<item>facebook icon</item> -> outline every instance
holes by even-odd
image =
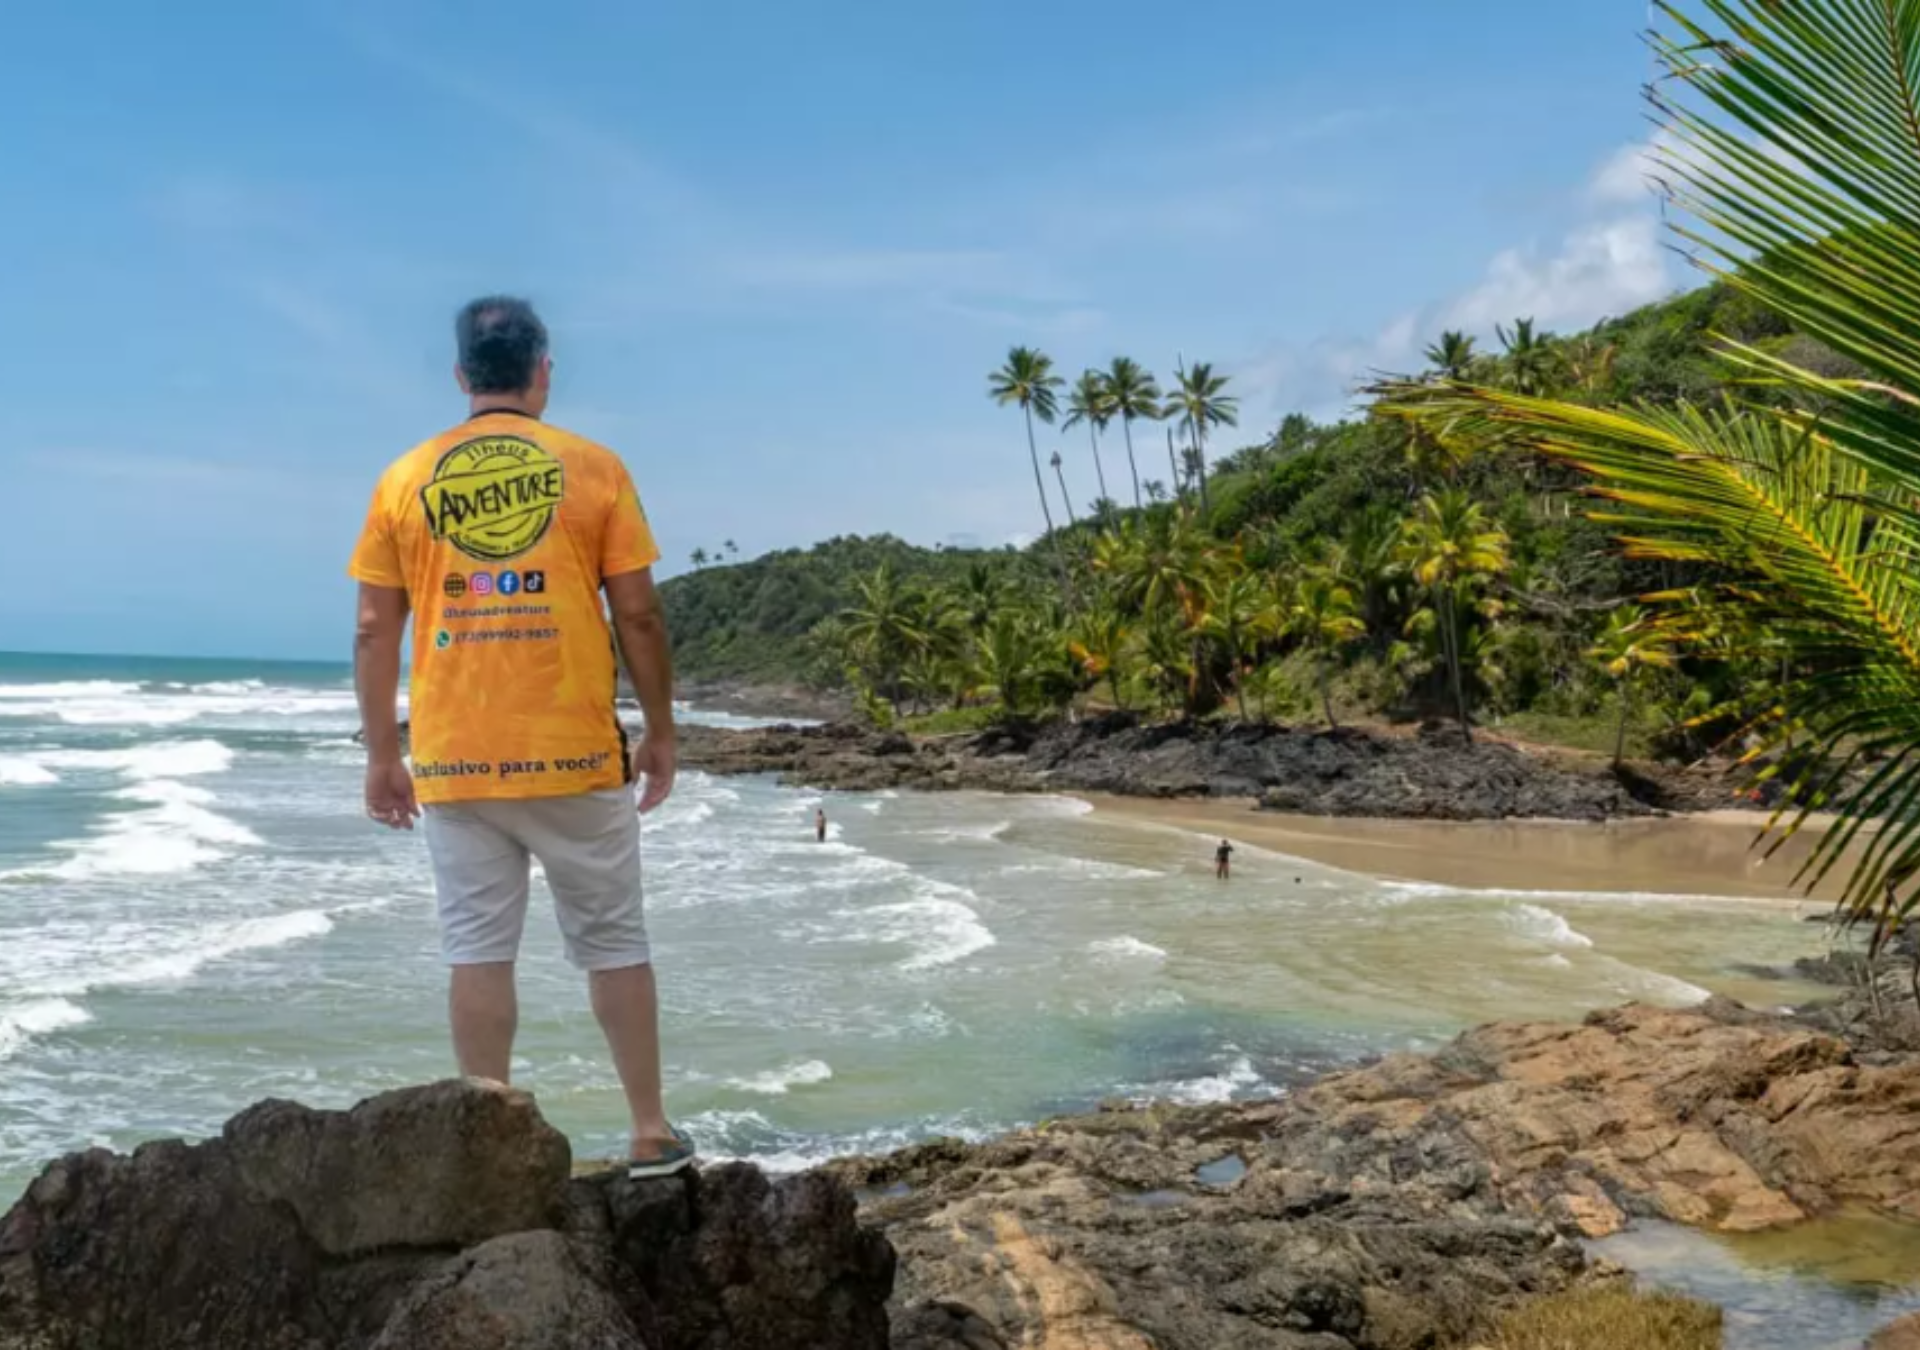
[[[521,588],[521,579],[518,573],[507,569],[498,576],[497,586],[499,593],[504,596],[511,596],[519,592]]]

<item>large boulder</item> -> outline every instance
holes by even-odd
[[[634,1183],[621,1172],[570,1180],[570,1150],[524,1094],[490,1084],[461,1080],[387,1094],[340,1113],[269,1101],[232,1120],[221,1137],[198,1145],[158,1142],[125,1157],[94,1149],[53,1163],[0,1222],[0,1350],[787,1350],[884,1350],[894,1255],[885,1239],[857,1225],[851,1194],[823,1176],[772,1182],[745,1166]]]
[[[562,1235],[550,1232],[527,1232],[494,1239],[462,1254],[419,1282],[385,1325],[369,1350],[648,1350],[632,1320],[611,1292],[597,1283]]]
[[[558,1226],[564,1218],[572,1152],[565,1136],[546,1123],[527,1094],[476,1080],[458,1080],[376,1096],[345,1112],[318,1111],[287,1101],[263,1102],[230,1121],[222,1135],[246,1190],[254,1200],[291,1207],[306,1232],[329,1257],[399,1247],[465,1247],[499,1235]]]

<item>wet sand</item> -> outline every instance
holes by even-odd
[[[1697,816],[1594,824],[1540,821],[1455,823],[1307,817],[1257,811],[1245,800],[1154,800],[1083,794],[1100,815],[1194,832],[1385,879],[1504,891],[1573,891],[1734,897],[1806,904],[1809,896],[1792,881],[1814,838],[1809,835],[1792,840],[1771,860],[1754,844],[1767,817],[1759,813],[1719,812]],[[1814,900],[1831,900],[1834,887],[1828,883],[1814,891]]]

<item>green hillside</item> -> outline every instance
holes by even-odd
[[[1329,425],[1292,415],[1266,435],[1209,463],[1199,528],[1268,571],[1357,545],[1356,524],[1371,519],[1391,527],[1428,488],[1457,485],[1505,535],[1508,561],[1497,587],[1501,620],[1471,627],[1483,645],[1473,693],[1505,715],[1539,711],[1545,719],[1591,715],[1606,698],[1607,681],[1588,678],[1600,618],[1624,599],[1674,578],[1627,564],[1608,546],[1608,532],[1584,519],[1571,495],[1578,486],[1569,470],[1486,455],[1458,465],[1424,463],[1400,421],[1366,415]],[[1079,565],[1090,565],[1100,529],[1098,503],[1088,503],[1083,523],[1021,551],[927,550],[890,536],[844,537],[739,563],[706,565],[664,584],[679,668],[689,679],[796,680],[843,687],[859,664],[833,635],[809,636],[854,602],[857,583],[886,566],[907,592],[951,592],[975,563],[992,562],[1013,594],[1051,586],[1058,540]],[[1510,331],[1520,350],[1467,353],[1464,374],[1489,383],[1527,386],[1594,404],[1715,402],[1729,389],[1727,366],[1713,355],[1715,335],[1784,353],[1801,362],[1835,363],[1775,316],[1728,287],[1713,284],[1569,336]],[[1419,658],[1416,614],[1390,578],[1348,578],[1362,589],[1368,636],[1339,654],[1344,698],[1356,713],[1389,715],[1436,701],[1435,675]],[[1149,480],[1143,487],[1162,502],[1141,513],[1108,506],[1106,524],[1122,528],[1177,509],[1165,500],[1181,488]],[[1275,675],[1267,702],[1300,713],[1311,700]],[[1010,417],[1005,473],[1025,477],[1025,448]],[[1213,681],[1224,695],[1235,681],[1224,673]],[[1179,495],[1198,500],[1197,476]],[[1109,472],[1117,459],[1108,429]],[[1267,655],[1293,645],[1276,638]]]
[[[834,661],[822,664],[807,640],[809,632],[843,608],[854,579],[884,566],[922,583],[954,580],[974,564],[990,560],[1021,567],[1025,561],[1012,549],[999,552],[918,547],[888,535],[869,537],[840,536],[804,549],[783,550],[741,563],[706,565],[666,581],[661,589],[673,639],[677,672],[689,680],[806,681],[833,686],[844,682],[844,673]]]

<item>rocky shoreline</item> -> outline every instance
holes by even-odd
[[[1570,1024],[1491,1025],[1465,1034],[1433,1056],[1401,1055],[1326,1077],[1285,1098],[1221,1106],[1118,1105],[976,1145],[942,1140],[777,1181],[739,1163],[644,1183],[615,1172],[574,1176],[568,1146],[523,1093],[454,1081],[384,1095],[345,1113],[263,1102],[205,1144],[152,1143],[123,1158],[97,1149],[53,1163],[0,1222],[0,1350],[952,1350],[1433,1350],[1471,1345],[1504,1310],[1620,1274],[1582,1244],[1644,1218],[1744,1232],[1859,1208],[1920,1224],[1920,1059],[1910,1010],[1893,1035],[1864,1036],[1856,995],[1809,1015],[1760,1014],[1720,999],[1687,1011],[1628,1005]]]
[[[1482,736],[1469,742],[1451,726],[1427,726],[1405,736],[1360,728],[1325,730],[1237,724],[1146,724],[1124,713],[1079,721],[999,728],[961,735],[916,737],[840,723],[733,731],[687,725],[681,731],[683,764],[716,774],[771,774],[792,785],[855,791],[893,789],[1028,792],[1086,791],[1147,798],[1254,798],[1263,809],[1311,815],[1452,821],[1528,818],[1593,821],[1742,805],[1729,779],[1711,770],[1632,764],[1617,771],[1603,761],[1521,747]]]

